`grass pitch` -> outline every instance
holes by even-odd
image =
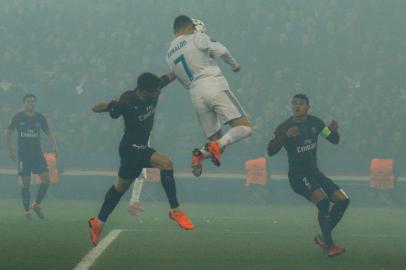
[[[337,258],[327,258],[313,242],[314,235],[319,232],[316,216],[316,210],[310,205],[303,206],[214,204],[184,204],[183,208],[196,225],[195,231],[182,231],[168,218],[167,205],[162,203],[144,203],[146,212],[138,217],[130,216],[126,210],[126,202],[122,202],[111,216],[104,230],[104,236],[114,229],[123,229],[121,233],[97,259],[90,269],[177,269],[234,269],[308,269],[395,270],[406,269],[406,209],[368,208],[350,208],[343,220],[334,233],[336,243],[347,248],[347,253]],[[1,269],[73,269],[83,258],[92,247],[87,230],[87,219],[98,212],[101,202],[91,201],[70,201],[46,200],[43,207],[48,219],[44,221],[34,217],[28,222],[22,215],[20,200],[1,200],[0,219],[0,255]]]

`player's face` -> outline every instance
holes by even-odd
[[[307,115],[310,106],[311,105],[307,104],[306,100],[299,98],[293,98],[291,104],[293,115],[295,117],[301,117]]]
[[[26,111],[34,111],[36,102],[35,98],[31,97],[27,97],[24,101],[24,106]]]

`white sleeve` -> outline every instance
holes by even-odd
[[[225,46],[221,43],[211,38],[207,35],[203,33],[196,33],[196,36],[194,40],[195,44],[199,49],[204,50],[208,50],[210,54],[211,55],[215,57],[213,58],[221,57],[225,63],[229,65],[234,69],[238,67],[239,65],[235,58],[234,58]]]
[[[194,34],[194,38],[193,40],[196,47],[201,50],[207,50],[209,49],[209,45],[210,39],[206,34],[202,33],[196,33]]]

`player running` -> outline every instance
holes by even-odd
[[[40,205],[47,192],[50,180],[48,166],[41,148],[40,139],[40,129],[46,134],[52,146],[52,150],[57,157],[57,147],[55,139],[50,129],[47,121],[44,115],[35,111],[36,99],[35,95],[31,94],[27,94],[23,97],[24,111],[18,113],[14,115],[5,133],[5,139],[8,149],[8,156],[14,161],[16,161],[16,155],[11,143],[11,135],[14,129],[17,129],[18,139],[18,153],[17,157],[18,163],[18,174],[21,179],[22,187],[21,191],[22,197],[22,201],[25,212],[25,216],[29,219],[31,218],[30,201],[30,189],[31,173],[38,174],[41,181],[35,200],[31,207],[39,218],[44,219],[45,217]]]
[[[334,244],[332,237],[332,231],[342,218],[349,204],[349,198],[341,188],[319,170],[317,166],[317,139],[320,134],[330,142],[334,144],[339,144],[338,124],[334,119],[327,127],[322,120],[307,113],[310,107],[308,97],[303,94],[297,94],[292,99],[291,103],[293,116],[278,126],[275,132],[275,136],[269,143],[267,151],[270,157],[278,153],[283,146],[286,150],[288,155],[289,167],[289,181],[292,188],[295,192],[303,196],[314,203],[318,209],[318,219],[322,234],[316,236],[314,240],[323,250],[328,256],[332,257],[337,256],[345,252],[345,249]],[[330,211],[330,200],[333,204]]]
[[[138,178],[143,168],[152,167],[160,169],[161,183],[167,196],[170,206],[169,217],[176,222],[182,229],[191,230],[195,227],[183,211],[179,208],[179,204],[177,199],[175,181],[173,174],[173,169],[172,162],[169,158],[149,147],[148,142],[153,125],[154,115],[161,89],[169,83],[168,77],[164,76],[160,78],[150,73],[143,73],[138,77],[136,89],[124,92],[121,96],[119,101],[112,101],[108,103],[102,102],[96,104],[92,109],[95,113],[109,112],[110,116],[115,119],[123,116],[125,129],[124,134],[120,142],[119,151],[121,161],[117,179],[113,186],[107,192],[102,206],[98,216],[90,219],[88,223],[92,242],[95,246],[97,245],[102,231],[103,225],[135,178]]]
[[[201,32],[196,31],[196,27],[191,19],[187,16],[181,15],[174,20],[173,27],[175,38],[171,43],[167,55],[166,59],[172,74],[171,80],[176,77],[183,86],[190,92],[191,100],[205,134],[210,141],[206,146],[199,149],[194,149],[192,156],[192,171],[195,176],[200,176],[202,171],[202,160],[209,157],[216,166],[220,166],[220,156],[225,147],[250,136],[252,132],[251,124],[237,99],[231,91],[228,83],[221,71],[215,60],[218,56],[222,59],[231,67],[234,72],[240,72],[240,65],[222,44],[212,39],[203,32],[202,22],[198,25]],[[221,123],[227,123],[231,128],[223,135],[221,129]]]

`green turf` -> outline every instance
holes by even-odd
[[[338,269],[399,270],[406,269],[406,211],[401,209],[365,208],[351,208],[335,233],[336,242],[346,247],[349,251],[342,256],[333,259],[325,257],[317,246],[313,244],[312,238],[318,231],[314,208],[307,206],[282,206],[191,204],[184,205],[184,209],[189,213],[196,226],[196,231],[180,231],[175,224],[167,218],[166,204],[152,203],[145,204],[146,212],[140,217],[134,218],[127,214],[125,202],[118,206],[105,228],[105,234],[114,229],[125,229],[94,264],[93,269],[233,269],[326,269],[333,270]],[[20,216],[21,209],[19,200],[1,200],[0,219],[0,234],[2,238],[0,242],[0,269],[72,269],[91,248],[86,225],[87,218],[97,212],[100,202],[49,201],[43,206],[49,219],[43,222],[34,217],[30,222]]]

